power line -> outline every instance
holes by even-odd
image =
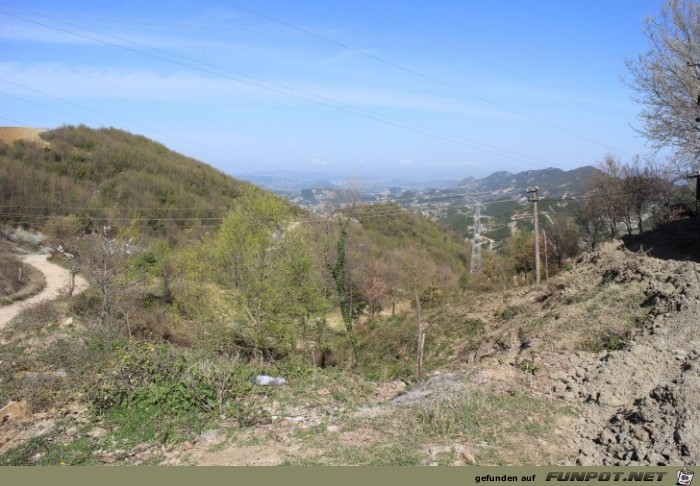
[[[66,22],[63,23],[103,36],[131,43],[137,46],[148,49],[181,59],[250,79],[256,82],[246,81],[196,66],[136,50],[125,46],[42,23],[31,19],[7,13],[2,14],[65,33],[122,49],[166,62],[178,65],[252,86],[306,101],[339,111],[351,114],[399,128],[470,148],[527,164],[539,166],[554,165],[548,162],[538,163],[523,159],[543,160],[538,158],[503,149],[467,138],[387,115],[336,100],[304,90],[293,88],[257,77],[154,47],[117,36],[107,34]],[[51,20],[57,20],[50,17],[2,2],[0,3],[18,10],[32,13]],[[314,97],[318,99],[310,99],[305,96],[293,94],[295,92]],[[257,83],[265,83],[271,86],[265,86]]]
[[[0,92],[0,95],[2,95],[15,100],[20,101],[39,107],[65,115],[85,121],[89,123],[93,123],[93,121],[78,115],[71,114],[61,110],[54,108],[49,107],[32,101],[3,92]]]
[[[407,29],[418,33],[425,37],[441,43],[449,49],[457,49],[461,52],[466,54],[480,62],[492,66],[507,74],[538,88],[553,94],[555,93],[546,87],[490,60],[476,55],[470,50],[466,49],[463,45],[450,43],[444,43],[444,41],[436,36],[424,30],[399,20],[383,11],[370,6],[365,8],[374,11],[398,25],[400,25]]]
[[[461,53],[464,53],[480,62],[493,67],[509,75],[550,94],[559,96],[560,94],[546,86],[530,79],[491,60],[477,55],[460,43],[446,43],[441,39],[434,35],[424,30],[408,24],[391,16],[380,10],[369,7],[365,7],[381,15],[395,23],[440,43],[447,49],[457,50]],[[580,107],[591,113],[601,117],[601,113],[589,108],[588,103]],[[625,124],[628,122],[618,119],[617,121]]]
[[[4,209],[18,209],[13,212],[4,211],[2,216],[20,218],[24,217],[42,219],[62,218],[68,216],[82,217],[89,219],[104,221],[223,221],[226,216],[218,217],[205,216],[197,217],[172,217],[133,215],[128,215],[128,211],[178,211],[232,210],[228,208],[131,208],[97,207],[53,206],[32,206],[0,205]],[[421,216],[420,212],[403,207],[393,208],[384,208],[369,204],[360,206],[361,214],[355,214],[356,218],[387,218],[402,215]],[[102,216],[87,214],[74,214],[69,211],[76,210],[99,212],[108,212],[120,209],[119,213],[108,216]],[[309,215],[305,217],[294,217],[294,221],[318,221],[318,216]],[[62,212],[68,214],[40,214],[26,212],[32,210],[57,213]],[[493,204],[514,202],[510,200],[502,200],[486,203],[486,207]]]
[[[82,109],[90,111],[157,134],[159,133],[169,138],[190,144],[196,145],[209,150],[212,150],[237,159],[245,160],[255,165],[253,166],[236,162],[232,162],[227,159],[227,163],[235,165],[242,168],[251,169],[256,173],[264,175],[282,173],[297,177],[296,181],[305,181],[312,182],[312,179],[305,179],[302,175],[282,169],[274,169],[270,166],[254,160],[212,147],[187,139],[169,134],[145,125],[135,123],[120,117],[115,116],[56,96],[0,77],[0,81],[17,86],[22,88],[42,95],[74,106]],[[75,115],[57,109],[8,94],[0,92],[0,94],[52,111],[56,111],[60,113],[94,123],[94,121]],[[257,169],[257,166],[269,167],[272,170],[264,171]]]
[[[416,70],[397,63],[331,38],[272,16],[240,5],[227,0],[220,0],[221,2],[243,11],[275,22],[331,44],[361,55],[388,66],[465,95],[512,113],[584,140],[609,149],[614,147],[555,124],[546,121],[523,112],[493,101],[452,84],[448,83]],[[616,148],[617,152],[626,153],[625,151]]]

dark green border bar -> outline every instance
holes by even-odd
[[[0,485],[19,485],[76,486],[80,485],[103,486],[133,486],[142,485],[157,486],[164,484],[171,486],[212,486],[216,485],[259,486],[265,485],[286,486],[321,484],[325,486],[368,486],[372,484],[387,486],[446,486],[450,485],[469,486],[473,485],[486,486],[506,485],[533,486],[572,484],[585,484],[591,486],[602,486],[642,484],[664,486],[675,486],[678,472],[682,467],[661,466],[657,467],[571,467],[544,466],[540,467],[35,467],[0,467]],[[700,486],[700,474],[690,482],[690,486]],[[700,467],[688,466],[691,471],[700,471]]]

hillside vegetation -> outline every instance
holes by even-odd
[[[674,433],[695,412],[679,392],[697,375],[695,347],[700,279],[691,263],[657,260],[610,243],[580,257],[579,230],[569,219],[548,224],[548,263],[543,285],[533,285],[533,235],[522,231],[507,239],[500,252],[483,252],[480,272],[470,274],[471,246],[446,228],[392,204],[347,206],[332,216],[313,216],[264,191],[237,181],[145,139],[114,130],[65,127],[47,135],[49,147],[25,141],[2,146],[4,179],[22,181],[10,192],[14,205],[32,210],[31,216],[5,213],[6,222],[22,226],[27,250],[40,244],[55,247],[53,261],[88,279],[91,288],[31,307],[0,330],[0,407],[0,464],[516,464],[667,463],[697,461],[697,436]],[[280,386],[263,386],[254,378],[263,374],[287,380]],[[18,269],[12,258],[0,267],[8,284]],[[37,193],[30,177],[55,185],[46,195]],[[204,219],[215,203],[227,209],[214,222]],[[134,187],[145,188],[137,205],[126,197]],[[124,150],[122,166],[103,144]],[[655,367],[652,358],[664,349],[675,350]],[[194,233],[180,218],[205,226]],[[154,217],[161,210],[173,211],[167,218]],[[191,179],[197,173],[206,180],[202,185]],[[659,380],[675,384],[664,389]]]
[[[168,228],[194,227],[210,224],[213,218],[219,218],[232,206],[235,198],[250,185],[234,179],[203,163],[176,153],[149,139],[112,128],[96,130],[81,125],[62,127],[39,134],[49,145],[26,140],[16,140],[9,144],[0,143],[1,218],[6,222],[40,226],[49,222],[56,226],[78,227],[85,232],[109,224],[117,228],[133,224],[161,234]]]
[[[124,441],[180,441],[222,418],[246,426],[270,419],[257,403],[262,395],[248,380],[258,373],[280,374],[290,379],[322,379],[337,386],[364,389],[353,400],[363,400],[372,389],[364,381],[401,378],[411,382],[418,378],[414,357],[416,312],[437,312],[441,303],[464,290],[470,247],[441,226],[394,206],[359,206],[330,217],[313,217],[275,196],[224,175],[206,165],[174,153],[152,141],[117,130],[69,126],[41,134],[45,142],[22,140],[0,146],[2,181],[14,181],[3,194],[3,221],[8,227],[21,226],[25,233],[42,232],[46,237],[29,238],[56,249],[54,261],[87,278],[92,285],[87,291],[28,309],[3,330],[0,369],[7,378],[0,390],[1,403],[18,404],[32,416],[78,405],[107,429],[121,431],[110,438],[118,445]],[[449,358],[439,347],[445,337],[436,332],[425,339],[426,370]],[[470,339],[481,328],[478,320],[459,330],[448,316],[438,318],[449,329]],[[3,453],[17,446],[17,442],[1,445]],[[5,463],[24,462],[10,454]]]

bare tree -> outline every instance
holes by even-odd
[[[622,169],[622,192],[624,196],[626,215],[626,222],[628,229],[628,233],[631,233],[631,218],[635,219],[637,230],[641,233],[643,229],[644,215],[656,195],[657,181],[654,176],[652,168],[649,164],[642,165],[637,157],[632,163],[625,165]]]
[[[649,41],[649,50],[626,63],[630,77],[625,80],[636,92],[635,100],[644,106],[638,117],[643,125],[638,131],[644,135],[657,147],[672,146],[687,154],[697,154],[700,149],[698,126],[700,114],[700,4],[693,0],[667,0],[656,17],[647,18],[644,27],[644,32]]]
[[[622,172],[622,165],[618,159],[612,154],[607,154],[599,165],[600,172],[597,173],[592,182],[594,192],[599,198],[600,207],[605,213],[609,230],[609,234],[611,241],[618,237],[617,230],[618,225],[623,218],[625,203],[625,198],[622,192],[621,176]]]
[[[383,278],[380,272],[379,263],[375,258],[370,256],[365,266],[364,277],[360,285],[360,289],[368,304],[370,316],[373,317],[381,310],[381,301],[389,295],[389,287]]]
[[[551,252],[553,261],[559,269],[562,268],[564,261],[568,258],[574,257],[580,253],[580,232],[578,227],[570,217],[560,217],[555,219],[547,226],[547,247],[549,252]]]
[[[71,273],[82,271],[99,291],[101,299],[101,306],[99,319],[101,324],[108,323],[112,314],[112,309],[115,299],[117,282],[116,277],[124,260],[125,252],[123,246],[116,240],[112,239],[106,234],[90,234],[77,239],[71,244],[70,249],[74,256]]]
[[[594,251],[600,242],[606,223],[606,218],[604,209],[600,203],[600,198],[591,197],[587,199],[582,200],[575,213],[574,219],[581,227],[587,238],[587,242],[591,250]]]

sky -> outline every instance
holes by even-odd
[[[600,162],[607,153],[625,161],[651,151],[636,130],[640,106],[632,100],[633,92],[624,81],[626,63],[649,48],[641,29],[645,18],[658,12],[662,0],[547,0],[517,1],[436,0],[432,1],[396,0],[257,0],[140,1],[0,0],[0,125],[52,128],[67,124],[119,128],[146,136],[233,175],[275,175],[303,181],[325,173],[339,180],[405,179],[410,180],[458,179],[485,176],[497,170],[518,171],[557,167],[566,170]]]

